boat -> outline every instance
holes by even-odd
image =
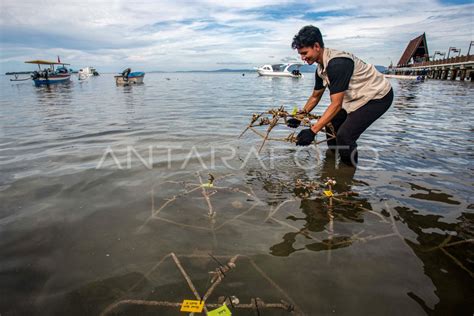
[[[79,80],[84,80],[92,76],[97,76],[99,75],[95,68],[90,66],[88,67],[86,67],[79,70],[78,73]]]
[[[425,76],[418,75],[403,75],[389,74],[385,74],[383,75],[387,78],[403,79],[412,80],[423,81],[425,80]]]
[[[93,67],[89,67],[91,72],[92,72],[92,75],[95,76],[99,76],[99,74],[95,68]]]
[[[31,76],[31,78],[34,82],[36,86],[53,84],[69,82],[71,74],[69,70],[65,66],[70,64],[60,62],[56,62],[41,60],[34,60],[30,61],[25,61],[25,63],[36,64],[38,65],[38,71],[34,71]],[[40,65],[48,65],[49,67],[42,69]],[[56,65],[62,65],[55,69],[54,66]]]
[[[115,80],[116,80],[116,84],[120,85],[141,84],[143,83],[144,75],[145,77],[145,72],[131,72],[131,68],[126,68],[120,75],[114,76]]]
[[[286,64],[272,64],[274,65],[267,64],[260,67],[256,68],[257,73],[261,76],[285,77],[302,78],[303,76],[299,69],[299,68],[305,64],[301,63],[288,63]]]

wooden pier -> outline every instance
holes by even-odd
[[[411,76],[417,76],[425,78],[445,80],[458,80],[462,81],[469,80],[473,83],[474,71],[474,55],[470,55],[470,49],[474,42],[470,43],[468,54],[464,56],[460,56],[435,60],[431,60],[428,51],[427,42],[425,32],[423,34],[410,41],[396,67],[389,67],[389,73],[394,75]],[[448,50],[460,53],[462,50],[451,47]],[[437,51],[432,57],[434,58],[437,54],[444,55]]]
[[[466,55],[468,56],[451,57],[453,58],[430,61],[426,61],[400,67],[392,68],[392,73],[399,75],[407,75],[424,76],[431,79],[450,80],[458,80],[462,81],[469,80],[473,83],[474,71],[474,55]]]

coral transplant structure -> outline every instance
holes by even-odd
[[[289,229],[313,242],[312,248],[327,251],[327,262],[331,262],[331,250],[349,246],[356,243],[364,243],[387,238],[398,238],[404,242],[405,238],[399,230],[397,222],[399,218],[385,200],[382,212],[378,212],[366,207],[357,193],[351,191],[343,192],[333,191],[336,186],[336,179],[328,178],[321,181],[307,181],[299,179],[281,184],[292,193],[291,197],[277,204],[270,205],[259,198],[250,185],[236,186],[233,174],[218,176],[210,174],[206,183],[199,172],[195,174],[198,181],[168,181],[160,182],[159,186],[169,187],[173,185],[182,186],[175,194],[163,200],[161,205],[155,207],[155,192],[161,188],[151,187],[151,214],[138,229],[138,233],[153,221],[160,221],[186,229],[212,232],[215,244],[219,237],[215,234],[232,222],[240,220],[258,207],[264,210],[269,207],[267,213],[261,213],[264,223],[275,223]],[[162,265],[171,260],[179,271],[183,282],[193,294],[195,301],[207,315],[220,315],[223,307],[229,312],[222,315],[230,315],[230,311],[251,310],[257,315],[280,312],[296,315],[306,314],[284,288],[271,278],[270,273],[256,263],[252,257],[244,254],[226,255],[213,254],[207,251],[190,254],[177,254],[170,252],[157,261],[140,280],[133,284],[119,297],[103,309],[101,315],[111,315],[133,306],[140,306],[158,309],[182,309],[185,303],[178,300],[161,300],[157,297],[141,297],[133,294],[135,289],[158,271]],[[263,138],[260,150],[267,140],[295,142],[294,132],[284,139],[270,138],[269,134],[275,126],[285,124],[288,117],[300,119],[302,126],[309,126],[312,119],[320,119],[314,115],[294,113],[290,114],[282,107],[258,114],[254,114],[250,123],[241,135],[250,129]],[[228,293],[223,288],[219,294],[214,293],[227,277],[235,281],[241,279],[240,273],[252,270],[277,293],[276,302],[265,302],[257,294],[252,292],[250,302],[239,302],[238,293]],[[293,210],[289,205],[302,202],[305,200],[321,201],[327,220],[326,228],[318,234],[306,226],[298,227],[280,217],[294,217]],[[197,204],[191,210],[201,213],[203,225],[170,217],[171,205],[187,198],[201,199],[201,207]],[[208,271],[208,280],[205,292],[200,293],[180,260],[210,262],[216,267]],[[338,230],[338,222],[345,222],[349,220],[340,208],[349,208],[353,211],[365,213],[371,224],[377,223],[386,229],[372,231],[373,225],[367,225],[361,230],[355,230],[350,233]],[[440,251],[473,277],[473,272],[447,250],[451,247],[463,243],[473,243],[473,239],[452,242],[450,234],[441,244],[430,248],[423,249],[424,252]],[[221,194],[230,195],[235,199],[232,205],[236,209],[234,213],[228,206],[225,211],[213,203],[213,199]],[[259,126],[268,126],[266,134],[261,133],[255,129]],[[242,286],[251,292],[256,288],[242,281]],[[335,137],[332,129],[330,133],[325,131],[329,138]],[[247,201],[245,208],[240,199]]]
[[[270,133],[277,125],[287,125],[287,119],[292,118],[296,119],[301,122],[300,126],[305,127],[311,127],[311,120],[319,120],[321,116],[300,112],[295,109],[290,113],[285,110],[283,106],[273,109],[260,113],[254,113],[249,124],[240,135],[239,138],[243,136],[246,131],[250,130],[264,139],[259,149],[259,153],[261,151],[266,141],[281,141],[293,143],[296,143],[297,139],[296,135],[296,131],[294,131],[284,138],[274,138],[270,137]],[[328,126],[321,131],[327,134],[327,139],[313,142],[315,145],[335,138],[335,134],[334,129],[330,123]],[[268,126],[267,130],[265,134],[264,134],[256,129],[261,126]]]
[[[233,310],[251,309],[258,315],[272,313],[271,310],[279,310],[294,315],[305,314],[283,287],[270,277],[270,274],[261,267],[249,256],[241,254],[229,255],[221,255],[208,253],[178,254],[171,252],[157,261],[141,280],[134,284],[116,301],[105,307],[101,315],[114,314],[128,306],[146,306],[150,308],[178,308],[184,304],[179,301],[144,299],[132,295],[133,290],[159,269],[163,263],[172,260],[197,302],[201,302],[203,310],[206,314],[212,314],[213,309],[225,306]],[[363,243],[388,238],[397,238],[404,239],[397,226],[397,216],[393,214],[390,206],[386,204],[382,213],[364,207],[357,194],[351,191],[343,192],[333,192],[336,182],[333,178],[328,178],[323,181],[307,181],[299,180],[285,184],[285,188],[293,188],[294,196],[278,204],[270,207],[263,222],[272,222],[294,230],[296,234],[300,234],[306,238],[315,242],[316,247],[327,250],[328,264],[331,260],[331,250],[349,246],[355,243]],[[203,181],[202,176],[197,172],[198,182],[174,181],[166,181],[159,185],[183,185],[183,190],[156,208],[154,198],[155,187],[151,189],[152,204],[151,215],[138,230],[142,229],[153,220],[160,220],[183,228],[209,231],[214,234],[226,225],[249,213],[258,206],[266,208],[268,204],[261,200],[251,188],[240,188],[224,185],[234,175],[215,176],[210,174],[207,182]],[[225,278],[230,277],[235,281],[242,269],[236,269],[238,263],[254,270],[277,294],[280,298],[279,302],[265,302],[254,293],[249,303],[240,302],[234,293],[222,293],[218,297],[212,295]],[[277,213],[287,212],[285,205],[300,202],[307,199],[320,200],[325,205],[328,223],[322,237],[318,236],[306,227],[297,227],[277,217]],[[209,226],[205,227],[169,220],[161,214],[178,199],[201,192],[207,214],[201,214],[208,218]],[[336,228],[336,220],[344,220],[344,215],[337,210],[342,206],[346,206],[365,213],[386,228],[386,232],[361,230],[353,232],[351,236],[341,236]],[[225,214],[213,206],[212,198],[221,192],[241,196],[251,202],[248,209],[240,208],[239,214],[216,225],[217,218]],[[215,263],[216,268],[208,272],[209,279],[204,295],[198,291],[179,258],[194,261],[207,261]],[[440,244],[424,251],[429,252],[440,250],[462,268],[472,274],[463,264],[448,252],[447,248],[460,243],[472,243],[473,240],[452,242],[449,237]],[[291,211],[285,215],[292,215]]]
[[[171,258],[197,300],[205,303],[203,309],[208,314],[208,308],[218,308],[224,304],[228,304],[232,309],[253,309],[258,315],[266,309],[277,309],[288,312],[294,315],[299,315],[303,314],[289,294],[285,291],[249,256],[237,254],[232,257],[207,254],[179,255],[179,257],[196,260],[211,259],[217,264],[217,269],[209,271],[210,285],[204,295],[200,294],[175,253],[169,253],[156,263],[146,275],[152,274],[162,263]],[[151,220],[160,220],[183,227],[215,232],[230,222],[253,210],[257,205],[266,206],[264,202],[260,200],[250,187],[247,191],[239,188],[219,185],[232,175],[227,175],[219,177],[210,174],[207,182],[203,181],[201,176],[198,172],[197,177],[199,182],[192,183],[168,181],[162,185],[176,184],[185,186],[184,192],[168,199],[159,207],[155,209],[154,194],[155,188],[151,189],[152,199],[152,208],[150,216],[137,231],[141,231]],[[267,303],[258,297],[252,298],[250,303],[242,303],[234,296],[219,296],[216,303],[209,303],[208,299],[220,283],[236,268],[236,264],[239,259],[247,261],[263,279],[283,297],[279,302]],[[208,209],[207,215],[210,222],[210,227],[188,225],[168,220],[159,214],[179,198],[197,192],[201,191]],[[229,192],[239,195],[243,194],[246,198],[255,201],[247,210],[242,210],[242,213],[216,226],[215,221],[218,214],[211,201],[211,197],[220,191]],[[345,192],[341,194],[333,193],[332,188],[336,184],[335,180],[328,178],[325,183],[297,181],[293,186],[299,191],[298,195],[305,198],[315,195],[328,200],[328,207],[332,209],[333,201],[339,201],[339,197],[345,197],[357,195],[352,192]],[[179,302],[135,299],[128,299],[124,298],[106,307],[100,315],[108,315],[124,306],[137,305],[166,308],[179,308],[183,304]],[[274,217],[283,205],[297,200],[291,199],[285,201],[279,205],[270,209],[265,221],[273,220],[280,224],[284,223]],[[317,240],[324,244],[339,243],[330,241],[324,241],[312,237],[310,233],[285,223],[308,238]],[[131,292],[139,284],[135,284],[127,292]],[[228,260],[225,264],[219,260]],[[335,216],[329,215],[332,221]]]
[[[199,260],[209,258],[216,262],[217,267],[214,271],[209,271],[210,285],[202,297],[198,292],[193,282],[175,253],[169,253],[160,260],[153,268],[153,270],[157,269],[167,259],[171,258],[192,292],[196,300],[203,303],[203,309],[206,314],[209,313],[208,308],[218,308],[226,304],[233,309],[251,309],[259,314],[266,309],[276,309],[285,310],[301,316],[299,308],[283,299],[277,303],[266,303],[261,299],[257,297],[251,299],[250,303],[241,303],[237,297],[233,296],[219,296],[216,303],[208,303],[207,300],[218,286],[230,272],[236,268],[236,261],[241,258],[247,259],[254,268],[267,282],[284,296],[288,300],[292,301],[288,294],[283,290],[249,257],[241,255],[236,255],[230,258],[227,263],[223,263],[219,260],[226,260],[228,256],[198,255],[182,255],[182,257]],[[121,306],[134,305],[175,308],[182,306],[182,302],[158,301],[152,300],[124,299],[116,302],[108,306],[101,314],[101,316],[113,314],[112,312]],[[135,283],[134,287],[140,285]]]

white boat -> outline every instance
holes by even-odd
[[[95,68],[90,66],[88,67],[86,67],[79,70],[78,73],[79,80],[85,80],[90,77],[98,75],[98,74]]]
[[[403,79],[414,80],[421,81],[425,80],[425,76],[409,75],[401,75],[389,74],[385,74],[383,75],[387,78]]]
[[[257,73],[261,76],[287,77],[299,78],[304,77],[298,69],[305,64],[301,63],[288,63],[286,64],[272,64],[274,65],[267,64],[260,67],[256,68]]]

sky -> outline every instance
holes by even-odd
[[[461,54],[466,54],[473,37],[474,0],[451,0],[445,1],[423,0],[304,1],[276,0],[202,0],[146,1],[120,0],[98,1],[0,0],[0,72],[32,70],[33,65],[25,64],[26,60],[39,59],[56,60],[58,55],[62,61],[69,63],[73,69],[94,65],[99,72],[118,72],[128,67],[138,71],[163,71],[233,69],[249,69],[265,63],[277,63],[300,59],[291,46],[292,39],[301,27],[311,24],[320,28],[326,46],[350,52],[369,63],[388,66],[392,62],[396,64],[410,40],[425,32],[430,56],[437,50],[447,53],[448,47],[461,48]]]

